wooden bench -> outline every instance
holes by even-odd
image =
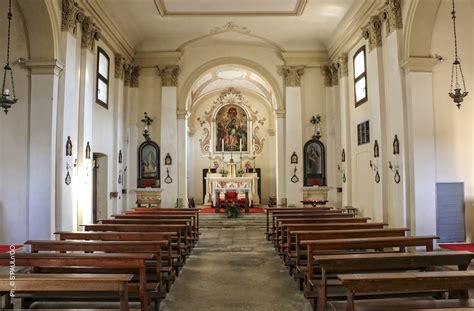
[[[96,273],[103,274],[108,269],[107,273],[132,273],[138,276],[138,283],[130,282],[128,286],[128,292],[137,293],[143,310],[148,310],[150,304],[149,300],[150,296],[147,291],[152,292],[159,291],[159,281],[158,277],[152,282],[147,284],[146,269],[145,261],[157,258],[154,254],[123,253],[115,254],[107,254],[99,253],[95,254],[75,253],[15,253],[15,262],[16,266],[32,267],[34,272],[79,273]],[[0,266],[10,266],[10,254],[0,254]],[[160,295],[155,298],[155,303],[159,306],[159,302],[165,297]],[[58,250],[63,251],[68,248],[58,248]]]
[[[444,266],[456,266],[461,271],[466,270],[474,256],[474,253],[466,252],[415,252],[411,253],[378,253],[356,254],[332,255],[319,255],[314,257],[321,269],[321,278],[318,280],[312,280],[312,285],[317,293],[318,310],[326,310],[327,283],[330,275],[337,273],[371,272],[388,270],[393,271],[398,270],[402,271],[411,270],[428,270]],[[336,296],[335,300],[342,297]]]
[[[375,292],[408,292],[428,290],[432,290],[463,291],[467,289],[474,288],[474,271],[446,271],[436,272],[411,272],[356,274],[339,275],[338,278],[347,290],[347,299],[346,310],[351,311],[355,310],[354,296],[357,294]]]
[[[163,263],[161,269],[164,274],[163,277],[166,287],[166,291],[169,292],[171,284],[175,279],[174,271],[179,269],[180,265],[176,263],[178,262],[180,257],[177,252],[173,252],[171,244],[172,237],[176,236],[176,233],[166,232],[158,232],[160,233],[151,232],[76,232],[61,231],[53,233],[61,240],[80,240],[119,241],[155,241],[159,240],[164,241],[168,241],[168,245],[166,247],[162,247],[162,252],[161,252]]]
[[[56,293],[63,292],[87,292],[91,293],[100,292],[111,292],[116,293],[120,299],[120,311],[129,311],[128,298],[128,282],[132,279],[133,275],[127,274],[16,274],[13,288],[15,292],[52,292]],[[0,275],[0,292],[10,292],[12,288],[10,279],[10,275]],[[6,308],[13,308],[13,306],[8,298]]]
[[[270,240],[271,235],[270,230],[270,217],[273,213],[277,213],[286,211],[290,211],[294,212],[297,211],[312,210],[316,210],[327,211],[331,210],[331,207],[320,207],[318,208],[265,208],[266,218],[266,230],[265,232],[267,240]]]
[[[314,276],[314,265],[312,259],[315,251],[328,251],[335,252],[346,251],[377,250],[381,250],[397,248],[401,251],[405,251],[407,247],[415,247],[420,246],[424,247],[426,251],[433,251],[433,240],[440,238],[436,236],[411,236],[407,237],[389,237],[369,238],[347,239],[319,240],[303,240],[298,243],[306,245],[307,255],[306,267],[302,267],[298,265],[296,267],[299,272],[305,273],[305,290],[309,288]]]

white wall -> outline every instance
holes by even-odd
[[[448,95],[450,86],[451,66],[454,59],[454,46],[452,22],[450,17],[451,1],[443,0],[440,6],[434,27],[432,42],[432,54],[439,54],[446,60],[438,64],[433,70],[433,87],[435,130],[436,160],[436,182],[464,182],[465,190],[465,202],[467,237],[470,242],[474,240],[474,178],[474,124],[473,120],[474,114],[473,104],[474,74],[474,57],[472,52],[474,48],[474,22],[472,18],[474,11],[474,2],[467,0],[456,0],[457,22],[458,48],[466,83],[467,90],[471,91],[462,104],[461,110],[458,110]]]
[[[22,243],[27,239],[28,229],[27,223],[28,207],[28,155],[29,133],[28,117],[29,113],[30,88],[28,71],[14,62],[20,57],[28,58],[29,54],[26,29],[23,24],[21,15],[16,5],[13,5],[13,18],[11,33],[12,37],[10,58],[14,75],[16,94],[18,101],[10,110],[7,116],[0,110],[0,244],[11,243]],[[1,1],[0,6],[0,25],[6,25],[7,21],[8,1]],[[1,49],[5,49],[7,37],[6,27],[2,27],[0,34]],[[1,61],[5,61],[6,54],[1,52]]]

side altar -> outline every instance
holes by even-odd
[[[206,179],[206,186],[205,205],[210,205],[217,202],[217,192],[221,200],[225,198],[225,192],[228,191],[237,192],[239,198],[245,198],[247,193],[248,198],[253,205],[259,205],[260,201],[258,185],[258,178],[257,173],[244,173],[238,177],[225,177],[218,173],[207,173]]]

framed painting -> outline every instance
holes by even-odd
[[[159,147],[155,142],[151,141],[146,141],[140,145],[138,152],[138,188],[147,187],[160,187],[160,151]]]
[[[306,143],[304,147],[304,186],[326,186],[326,177],[325,146],[320,140],[314,137]]]
[[[215,152],[224,152],[237,151],[248,152],[249,150],[248,141],[249,143],[248,134],[248,118],[247,114],[243,108],[234,104],[230,104],[224,106],[219,109],[216,115],[215,128]]]

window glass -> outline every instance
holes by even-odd
[[[98,79],[98,86],[97,95],[97,99],[104,103],[107,103],[108,100],[107,95],[108,86],[107,83],[106,83],[100,79]]]
[[[106,56],[106,55],[99,51],[99,56],[98,73],[101,75],[105,78],[108,79],[109,61]]]
[[[366,79],[367,78],[363,77],[355,83],[355,96],[356,102],[360,102],[361,100],[365,99],[367,95],[366,92]]]
[[[359,77],[361,74],[365,73],[365,51],[363,50],[359,52],[354,59],[354,74],[355,78]]]

